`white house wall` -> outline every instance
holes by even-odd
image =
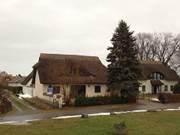
[[[103,96],[107,96],[108,94],[107,90],[107,86],[105,85],[98,85],[97,83],[97,86],[101,86],[101,92],[100,93],[96,93],[95,90],[95,88],[96,84],[92,84],[94,85],[86,85],[86,97],[90,97]]]
[[[138,82],[140,83],[140,85],[139,89],[140,93],[143,93],[142,91],[142,87],[144,84],[146,88],[144,89],[146,89],[144,93],[149,94],[152,93],[152,89],[150,80],[142,80]]]
[[[21,87],[23,86],[19,83],[8,83],[8,86],[15,87]]]
[[[172,92],[170,87],[173,86],[179,82],[175,81],[170,81],[162,80],[160,81],[164,84],[161,89],[164,93],[165,91],[164,92],[165,88],[165,85],[167,85],[168,89],[167,93],[168,92]]]
[[[40,81],[39,74],[37,70],[36,72],[35,83],[34,96],[37,97],[38,97],[45,100],[52,101],[53,101],[53,98],[48,96],[47,96],[43,94],[48,92],[47,91],[48,85],[41,84]]]
[[[23,93],[27,95],[34,96],[34,87],[32,87],[32,79],[30,79],[25,86],[24,84],[23,87]]]
[[[138,82],[140,83],[140,85],[139,89],[140,93],[151,94],[152,92],[152,86],[150,80],[142,80]],[[161,87],[161,92],[167,92],[171,93],[172,92],[170,87],[175,85],[176,83],[177,85],[177,81],[170,81],[164,80],[160,80],[163,84]],[[142,87],[144,84],[146,88],[145,87],[145,92],[142,92]],[[168,91],[165,91],[165,85],[167,85],[168,89]]]

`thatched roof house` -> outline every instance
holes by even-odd
[[[70,91],[78,91],[85,96],[90,96],[103,94],[104,95],[107,90],[106,86],[107,76],[107,72],[106,68],[101,62],[99,58],[94,56],[70,55],[56,54],[55,54],[49,54],[41,53],[38,62],[33,66],[33,70],[28,76],[23,83],[25,85],[31,81],[33,87],[34,84],[34,95],[38,96],[43,95],[47,95],[48,88],[51,87],[56,87],[57,90],[57,85],[59,90],[62,89],[68,89],[63,93],[70,93]],[[73,94],[78,95],[76,92],[73,92]],[[94,91],[95,88],[99,90]],[[41,90],[41,95],[40,93]],[[99,92],[96,91],[101,91]]]
[[[34,76],[35,71],[38,71],[39,75],[40,81],[43,84],[95,84],[93,83],[101,84],[105,84],[106,82],[106,75],[107,75],[106,71],[106,67],[103,65],[98,57],[90,56],[70,55],[50,54],[46,54],[42,53],[39,58],[39,61],[33,67],[33,72],[29,74],[27,78],[23,83],[25,84],[30,78]]]
[[[140,82],[142,87],[140,88],[140,92],[147,93],[151,93],[155,94],[161,92],[172,92],[175,84],[178,82],[179,77],[175,71],[168,66],[161,63],[162,62],[154,61],[141,61],[140,63],[140,67],[142,71],[142,75],[139,79]]]
[[[106,85],[107,81],[107,68],[103,65],[98,57],[92,56],[73,55],[53,54],[49,54],[41,53],[38,62],[33,66],[33,70],[23,82],[24,85],[29,84],[28,86],[34,86],[34,96],[38,96],[42,98],[47,94],[49,87],[55,87],[54,89],[61,91],[63,89],[68,96],[72,95],[72,90],[74,95],[82,94],[82,92],[84,96],[103,96],[108,94]],[[172,88],[177,82],[179,78],[174,70],[167,66],[159,62],[149,61],[140,62],[140,67],[142,71],[142,75],[139,79],[140,84],[141,82],[140,92],[149,93],[157,93],[161,91],[166,91],[170,92]],[[28,83],[31,82],[31,85]]]
[[[140,67],[142,71],[142,77],[139,79],[142,80],[150,79],[151,72],[152,73],[157,72],[162,74],[164,76],[164,80],[175,81],[177,81],[179,77],[175,71],[168,66],[161,63],[162,62],[156,61],[141,61],[140,63]]]

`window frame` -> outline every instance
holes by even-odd
[[[158,72],[154,72],[150,74],[149,78],[153,80],[163,80],[164,79],[164,75],[162,73]]]
[[[168,85],[165,85],[164,87],[164,91],[168,91]]]
[[[170,85],[170,89],[173,93],[174,89],[174,85]]]
[[[142,85],[142,92],[146,92],[146,85]]]
[[[101,86],[99,85],[95,85],[94,88],[94,92],[97,93],[101,93]],[[97,88],[98,88],[98,89],[97,90]]]
[[[49,85],[47,89],[47,92],[47,94],[51,95],[56,94],[60,94],[60,86],[53,85],[55,86]],[[57,87],[58,89],[59,90],[56,89]],[[48,91],[48,90],[52,90],[50,91]],[[52,89],[49,89],[50,88]]]

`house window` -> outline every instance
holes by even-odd
[[[47,89],[47,94],[53,94],[53,88],[50,84]]]
[[[163,80],[164,78],[164,77],[161,73],[155,72],[150,74],[150,79],[157,80]]]
[[[53,94],[57,94],[60,93],[60,87],[58,86],[53,86]]]
[[[144,84],[142,87],[142,92],[145,92],[146,90],[146,86]]]
[[[164,91],[168,91],[168,86],[166,85],[165,84]]]
[[[60,93],[60,87],[58,86],[53,86],[49,85],[47,90],[47,94],[56,94]]]
[[[101,91],[101,86],[95,86],[95,93],[100,93]]]
[[[172,91],[174,91],[174,86],[172,84],[170,87],[171,92]]]

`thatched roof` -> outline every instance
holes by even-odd
[[[98,57],[90,56],[71,55],[51,54],[41,54],[38,63],[33,66],[34,70],[37,70],[39,74],[41,84],[96,84],[102,84],[106,83],[106,68],[101,62]]]
[[[24,81],[23,84],[25,85],[32,77],[32,83],[34,83],[36,70],[37,71],[38,71],[40,79],[41,84],[106,84],[107,82],[107,71],[106,67],[102,64],[98,57],[90,56],[73,55],[51,54],[44,54],[44,53],[40,55],[38,63],[37,63],[33,66],[33,70]],[[140,63],[140,67],[142,71],[142,76],[139,80],[145,80],[149,79],[149,75],[154,72],[158,72],[164,75],[164,79],[167,80],[172,80],[170,81],[178,80],[179,78],[175,71],[170,68],[170,67],[163,64],[159,62],[151,61],[141,61]]]
[[[164,75],[164,79],[166,80],[170,80],[174,81],[175,80],[177,81],[179,78],[176,72],[169,67],[170,66],[165,65],[160,62],[154,61],[141,61],[140,63],[140,67],[142,71],[142,77],[139,79],[144,80],[145,80],[149,78],[150,74],[154,72],[158,72]]]

